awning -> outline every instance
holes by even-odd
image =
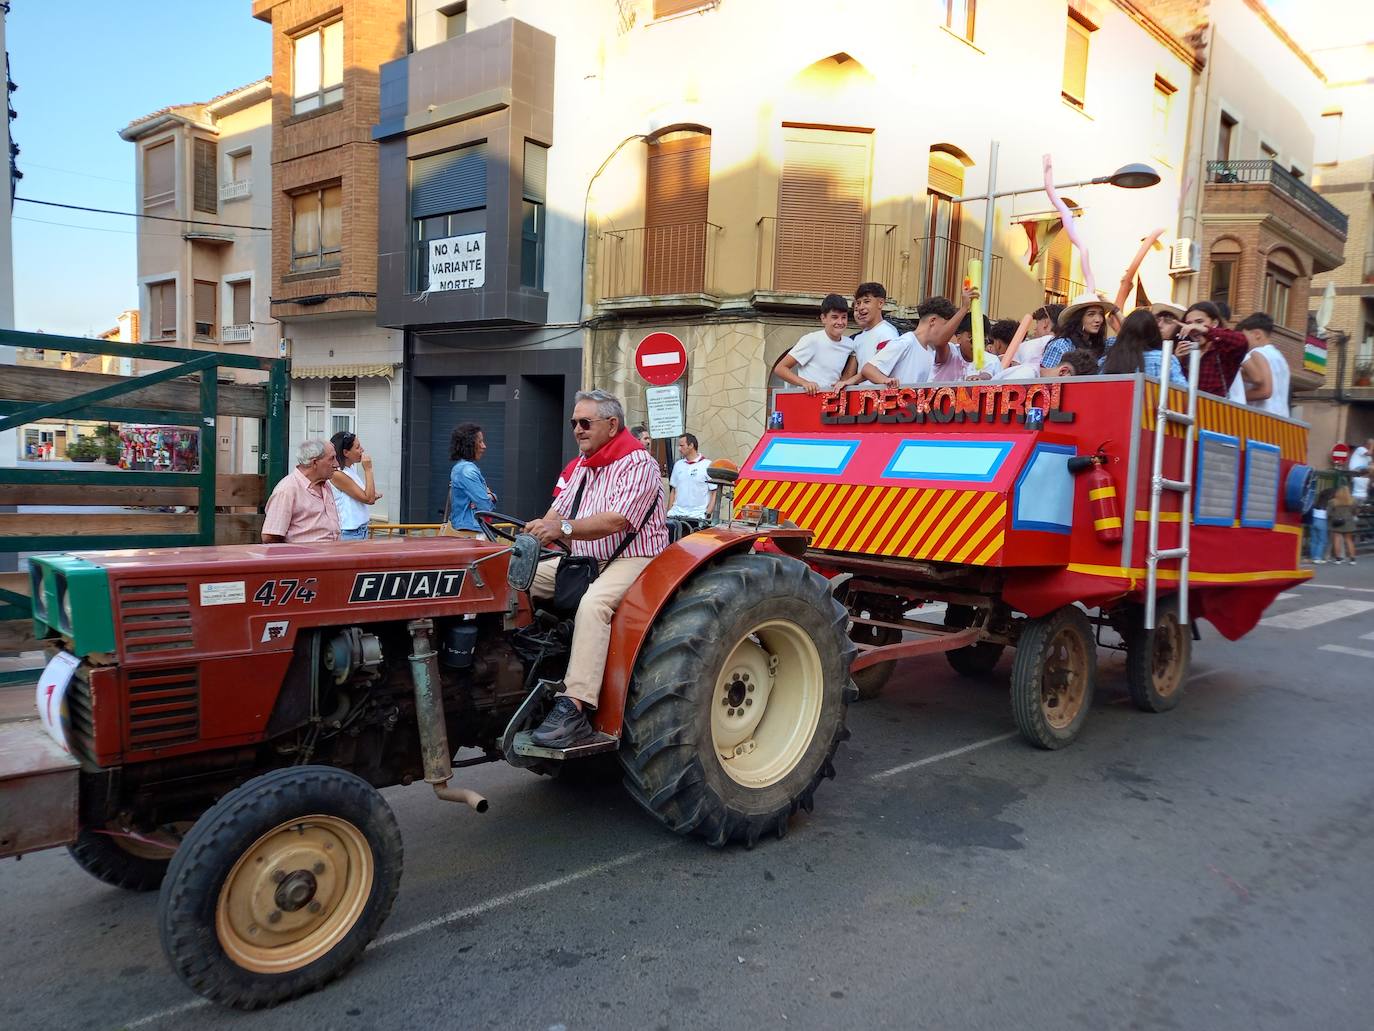
[[[322,366],[291,366],[290,377],[303,379],[314,378],[352,378],[389,377],[393,376],[398,363],[384,363],[368,364],[359,363]]]

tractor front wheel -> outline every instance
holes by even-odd
[[[717,847],[738,839],[752,846],[765,831],[784,836],[791,813],[809,808],[821,779],[834,776],[833,755],[846,736],[846,706],[855,694],[848,670],[855,650],[846,635],[847,613],[831,595],[826,581],[798,560],[773,554],[731,555],[699,571],[663,609],[640,653],[627,701],[620,757],[630,795],[663,824],[678,833],[700,835]]]
[[[227,794],[194,825],[173,857],[159,900],[160,940],[174,970],[188,986],[212,1001],[247,1010],[273,1005],[321,987],[344,973],[360,956],[389,913],[399,886],[402,867],[401,837],[392,812],[375,788],[355,775],[329,767],[301,766],[266,773]]]
[[[103,882],[123,889],[142,892],[156,890],[164,880],[174,850],[141,841],[125,833],[108,832],[102,829],[82,828],[75,842],[68,847],[69,854],[84,870]]]

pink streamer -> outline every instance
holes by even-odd
[[[1060,197],[1054,187],[1051,155],[1045,153],[1043,160],[1045,190],[1055,208],[1059,211],[1064,228],[1070,240],[1079,252],[1087,293],[1091,294],[1096,292],[1096,285],[1091,269],[1088,249],[1078,232],[1076,220],[1071,210]]]

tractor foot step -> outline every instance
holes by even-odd
[[[513,742],[513,751],[522,757],[546,759],[559,761],[575,759],[615,750],[619,744],[619,739],[603,733],[598,733],[595,739],[587,743],[569,748],[548,748],[535,744],[531,739],[531,732],[522,732],[515,735]]]

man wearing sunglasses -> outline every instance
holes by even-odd
[[[578,462],[545,517],[528,522],[524,529],[547,547],[567,546],[573,555],[591,555],[601,563],[601,572],[583,596],[576,612],[569,665],[554,705],[546,719],[532,734],[533,743],[550,748],[569,748],[595,740],[596,734],[584,712],[596,706],[600,691],[615,608],[642,571],[668,544],[662,481],[659,465],[626,427],[622,402],[607,391],[578,391],[570,425],[580,453]],[[530,593],[536,598],[552,598],[559,559],[548,559],[540,564]]]

